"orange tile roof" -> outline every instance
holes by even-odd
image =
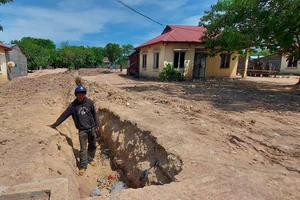
[[[110,62],[108,57],[104,57],[103,60],[105,62]]]

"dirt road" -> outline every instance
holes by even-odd
[[[0,122],[1,126],[0,137],[0,186],[10,186],[24,183],[41,181],[47,179],[68,178],[69,199],[87,199],[91,190],[96,187],[98,178],[106,178],[108,174],[116,174],[121,171],[128,185],[133,188],[144,187],[137,189],[128,189],[109,196],[104,188],[99,199],[272,199],[300,199],[300,128],[299,115],[300,93],[298,87],[293,85],[298,81],[295,77],[285,78],[266,78],[250,77],[243,80],[237,79],[214,79],[203,81],[190,81],[179,83],[166,83],[153,80],[137,79],[118,73],[110,73],[106,70],[93,69],[51,74],[44,73],[0,84]],[[74,97],[73,92],[75,85],[75,76],[81,76],[88,91],[88,96],[94,101],[97,108],[102,129],[99,133],[110,149],[114,166],[119,168],[113,171],[108,163],[103,161],[102,154],[103,148],[99,145],[96,159],[98,165],[94,168],[90,166],[83,177],[77,176],[77,167],[79,146],[77,134],[71,118],[58,127],[58,131],[49,128],[45,125],[53,123]],[[152,168],[145,180],[139,181],[140,174],[151,165],[156,158],[162,161],[157,169]]]

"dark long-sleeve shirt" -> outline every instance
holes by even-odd
[[[54,124],[51,125],[52,129],[58,126],[64,121],[71,115],[72,115],[73,120],[77,129],[80,130],[85,130],[100,126],[98,121],[97,116],[93,102],[90,99],[86,98],[81,102],[79,102],[76,98],[61,115]]]

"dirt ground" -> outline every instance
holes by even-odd
[[[60,70],[37,71],[27,77],[0,83],[0,170],[0,186],[11,186],[23,183],[42,181],[46,179],[65,178],[69,179],[69,199],[88,199],[90,191],[97,186],[97,178],[106,178],[110,174],[116,176],[116,172],[111,170],[108,162],[103,159],[100,144],[98,148],[96,158],[96,167],[89,166],[84,176],[78,176],[78,159],[79,145],[77,132],[70,118],[55,130],[45,126],[54,122],[74,98],[75,77],[80,76],[88,90],[87,96],[93,100],[97,108],[106,108],[122,118],[131,121],[144,130],[148,130],[168,152],[180,157],[182,161],[182,171],[175,177],[176,181],[163,185],[153,185],[137,189],[127,189],[115,194],[102,193],[98,199],[227,199],[235,200],[246,199],[300,199],[300,95],[300,86],[295,85],[298,81],[298,77],[281,78],[254,77],[227,79],[214,79],[169,83],[146,79],[136,79],[123,73],[98,69],[71,71]]]

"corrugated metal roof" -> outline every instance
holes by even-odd
[[[11,48],[7,46],[2,43],[0,43],[0,48],[2,48],[9,51],[12,50]]]
[[[207,29],[201,26],[194,26],[174,25],[168,25],[160,35],[142,44],[135,48],[138,49],[147,46],[163,42],[187,43],[200,43],[201,41],[200,39],[203,35],[206,30]]]

